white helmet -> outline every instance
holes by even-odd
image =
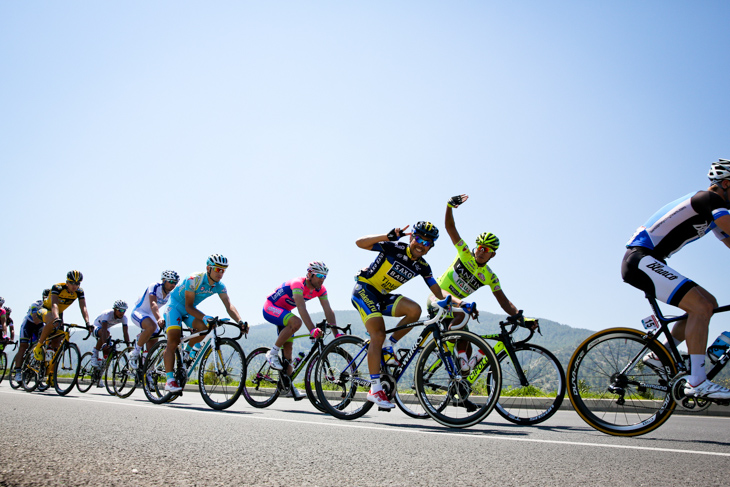
[[[207,266],[211,266],[223,268],[228,268],[228,262],[227,258],[220,254],[212,254],[207,260]]]
[[[315,262],[310,262],[307,268],[307,271],[313,273],[318,274],[322,274],[327,275],[329,271],[328,267],[322,262],[318,261],[313,261]]]
[[[128,309],[128,307],[127,303],[123,300],[116,300],[113,305],[113,309],[117,309],[123,311]]]
[[[730,160],[723,159],[719,159],[717,162],[713,162],[709,172],[708,177],[713,184],[719,184],[723,180],[730,180]]]
[[[161,277],[162,281],[175,282],[179,281],[179,276],[177,272],[172,270],[167,270],[162,273]]]

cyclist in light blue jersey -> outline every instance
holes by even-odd
[[[173,368],[174,368],[175,351],[181,340],[183,323],[195,331],[201,331],[207,329],[207,316],[197,309],[197,305],[214,294],[218,294],[226,309],[229,316],[238,323],[244,333],[248,333],[248,325],[242,321],[238,312],[229,299],[226,287],[221,281],[224,273],[228,266],[228,260],[220,254],[213,254],[207,260],[206,272],[193,274],[178,284],[170,294],[170,300],[165,309],[164,316],[168,343],[166,348],[164,360],[167,377],[165,390],[169,392],[180,392],[182,389],[174,378]],[[193,349],[189,351],[193,357],[200,347],[195,347],[204,337],[200,337],[187,342]]]

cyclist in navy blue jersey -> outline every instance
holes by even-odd
[[[666,260],[687,244],[711,232],[730,248],[730,160],[721,159],[712,164],[708,176],[712,184],[708,190],[693,192],[664,206],[636,231],[627,244],[627,250],[622,263],[622,274],[624,281],[665,303],[679,307],[687,313],[687,319],[677,322],[672,330],[673,339],[677,345],[686,339],[691,363],[691,372],[687,379],[685,394],[691,397],[718,399],[730,399],[730,390],[708,380],[704,369],[710,319],[718,303],[713,295],[693,281],[667,265]],[[648,353],[643,362],[653,368],[663,368],[655,354]]]

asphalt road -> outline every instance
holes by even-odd
[[[208,408],[197,393],[189,392],[170,405],[152,405],[139,390],[127,399],[112,398],[96,387],[86,394],[72,393],[62,398],[51,392],[31,394],[14,390],[4,381],[0,385],[0,408],[2,415],[0,486],[154,485],[189,486],[241,485],[272,486],[416,486],[557,485],[563,486],[607,485],[664,487],[670,485],[727,485],[730,472],[730,418],[674,416],[653,434],[635,438],[612,438],[589,428],[573,411],[561,411],[541,426],[531,427],[514,426],[494,413],[482,423],[465,431],[445,428],[432,421],[411,419],[397,409],[390,413],[374,411],[356,421],[341,421],[318,412],[306,400],[298,402],[283,397],[267,409],[252,409],[242,397],[231,409],[219,413]]]

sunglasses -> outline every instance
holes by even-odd
[[[414,235],[414,240],[425,247],[430,247],[434,245],[434,242],[429,240],[424,239],[418,235]]]
[[[328,276],[325,274],[316,273],[312,275],[314,276],[321,279],[324,279]]]
[[[219,267],[215,266],[213,266],[213,271],[220,273],[224,273],[226,270],[226,268]]]
[[[485,252],[495,252],[497,251],[489,247],[480,245],[479,244],[478,249],[479,249]]]
[[[171,281],[164,281],[171,284],[175,286],[177,285],[179,281],[173,281],[169,280]]]

